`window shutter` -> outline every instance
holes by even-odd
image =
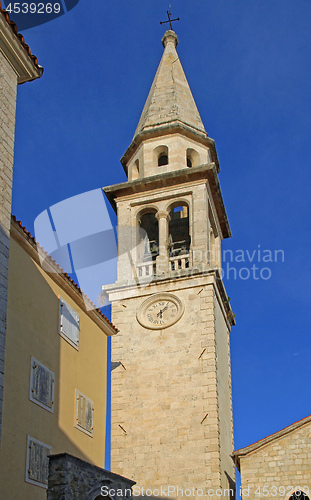
[[[76,390],[76,427],[91,436],[93,436],[93,424],[94,404],[91,400],[81,393],[80,391]]]
[[[60,320],[59,331],[60,335],[64,338],[74,347],[78,350],[79,342],[79,314],[67,303],[60,297],[60,312],[59,316]]]
[[[44,408],[52,412],[53,412],[54,408],[54,381],[55,377],[54,373],[41,363],[32,357],[31,360],[31,366],[30,389],[30,400]]]
[[[48,458],[52,451],[52,447],[33,438],[28,435],[27,446],[27,460],[26,481],[36,485],[41,486],[47,488],[48,483],[49,463],[49,458]]]

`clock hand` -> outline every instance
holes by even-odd
[[[157,315],[158,317],[159,315],[162,320],[162,315],[164,311],[168,309],[168,305],[170,303],[167,303],[167,305],[162,309],[161,309]]]

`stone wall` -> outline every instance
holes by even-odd
[[[17,84],[17,76],[12,67],[0,52],[0,160],[0,439],[1,435],[2,407],[3,397],[4,360],[5,350],[6,321],[7,299],[8,262],[9,256],[9,239],[11,215],[12,182],[13,172],[14,143],[15,127],[16,94]]]
[[[243,498],[246,497],[252,500],[265,497],[266,499],[281,498],[288,499],[297,486],[311,498],[311,423],[308,423],[266,444],[250,453],[245,456],[240,457],[241,478],[241,482],[244,493]]]
[[[221,363],[217,363],[215,324],[215,302],[220,302],[213,274],[207,277],[201,276],[154,283],[143,291],[137,291],[137,296],[112,303],[112,317],[120,331],[112,342],[113,371],[112,376],[112,470],[137,481],[137,488],[160,490],[170,485],[176,489],[165,494],[171,497],[183,497],[188,489],[192,491],[191,498],[207,495],[209,489],[225,488],[223,477],[234,481],[234,468],[230,459],[229,465],[221,462],[221,447],[226,443],[225,451],[229,450],[228,457],[232,452],[231,398],[227,397],[226,413],[221,421],[219,414],[219,386],[217,382],[220,366],[227,365],[226,389],[230,394],[229,349],[223,350]],[[178,322],[167,328],[160,330],[145,329],[136,319],[136,314],[140,306],[151,293],[169,292],[177,296],[185,306],[184,314]],[[228,326],[217,334],[224,336],[223,343],[228,347]]]
[[[62,454],[54,455],[50,457],[48,490],[47,493],[47,500],[94,500],[98,498],[108,498],[114,497],[120,500],[127,500],[131,498],[131,489],[135,482],[95,466],[91,464],[66,453]]]

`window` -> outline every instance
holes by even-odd
[[[169,227],[169,253],[170,257],[176,257],[190,254],[190,243],[191,241],[189,231],[189,210],[187,205],[185,203],[172,207],[169,214],[170,214]]]
[[[164,154],[161,154],[158,158],[158,166],[163,166],[168,164],[168,155],[163,153]]]
[[[74,347],[78,350],[79,342],[79,314],[67,303],[60,297],[59,308],[59,332],[62,337]]]
[[[198,152],[191,148],[187,148],[186,153],[186,164],[188,168],[190,168],[198,166],[200,163],[200,157],[198,153]]]
[[[145,234],[143,241],[141,241],[141,253],[140,262],[148,262],[152,260],[155,260],[159,253],[159,241],[158,226],[158,222],[155,211],[151,211],[149,212],[145,212],[140,218],[139,222],[140,228],[144,230]]]
[[[53,413],[54,407],[54,381],[55,377],[53,372],[48,368],[34,358],[32,356],[31,361],[30,388],[30,400],[45,409]]]
[[[27,441],[26,471],[26,482],[42,487],[47,488],[48,482],[49,462],[49,458],[48,458],[52,451],[52,447],[46,444],[41,442],[34,438],[28,436]]]
[[[159,167],[163,166],[168,165],[169,155],[168,147],[164,145],[160,145],[155,148],[153,153],[154,165]]]
[[[94,403],[90,399],[80,392],[81,391],[76,390],[76,396],[75,427],[92,437],[93,435],[93,425]]]
[[[135,180],[139,178],[139,160],[136,160],[132,167],[132,180]]]

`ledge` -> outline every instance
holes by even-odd
[[[136,150],[142,142],[149,139],[167,135],[171,135],[175,133],[179,133],[209,147],[212,155],[212,160],[216,165],[218,174],[220,171],[220,167],[215,144],[215,141],[209,137],[206,133],[192,127],[188,126],[181,122],[175,120],[170,123],[164,124],[157,124],[137,134],[133,139],[120,161],[127,175],[127,163]]]
[[[8,61],[14,70],[17,76],[17,83],[21,84],[41,77],[43,73],[43,68],[38,63],[37,57],[32,54],[29,46],[25,43],[23,35],[19,34],[15,23],[10,20],[8,12],[2,8],[0,2],[0,51]]]
[[[215,163],[211,163],[189,168],[186,167],[182,169],[147,177],[110,186],[104,187],[103,190],[112,206],[116,212],[116,204],[115,199],[121,196],[149,191],[160,187],[162,188],[184,184],[195,180],[204,179],[208,180],[212,194],[223,236],[223,238],[228,238],[232,236],[223,200]]]

